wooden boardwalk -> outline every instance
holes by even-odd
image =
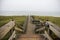
[[[31,24],[30,17],[29,17],[28,21],[26,34],[23,34],[18,37],[17,40],[42,40],[42,37],[39,35],[34,33],[35,25]]]

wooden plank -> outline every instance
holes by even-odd
[[[49,29],[55,33],[55,35],[59,37],[60,39],[60,32],[56,29],[54,27],[50,26]]]
[[[7,40],[11,40],[16,37],[16,31],[13,31],[13,32],[9,39]]]
[[[45,37],[49,39],[49,40],[53,40],[46,31],[45,32]]]
[[[40,31],[45,29],[45,27],[43,27],[38,29],[35,31]]]
[[[55,24],[53,24],[53,23],[48,21],[48,24],[53,27],[60,32],[60,27]]]
[[[15,27],[15,31],[16,30],[23,32],[23,30],[17,27]]]
[[[20,36],[17,40],[44,40],[40,35],[32,34],[24,34]]]
[[[10,21],[10,22],[6,24],[0,28],[0,39],[1,39],[13,28],[15,24],[15,21]]]

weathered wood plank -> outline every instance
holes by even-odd
[[[56,29],[54,27],[50,26],[49,29],[53,31],[57,37],[58,36],[60,39],[60,32]]]
[[[48,22],[49,25],[53,27],[60,32],[60,27],[55,24],[51,23],[53,22]]]
[[[6,24],[0,28],[0,39],[1,39],[13,28],[15,24],[15,21],[10,21],[10,22]]]
[[[13,32],[9,39],[7,40],[11,40],[16,37],[16,31],[13,31]]]
[[[45,32],[45,37],[49,39],[49,40],[53,40],[46,31]]]
[[[15,27],[15,31],[16,30],[23,32],[23,30],[17,27]]]
[[[45,27],[43,27],[38,29],[35,31],[40,31],[45,29]]]

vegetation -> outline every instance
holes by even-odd
[[[10,17],[4,16],[0,16],[0,27],[4,25],[5,24],[10,21]]]
[[[24,16],[0,16],[0,28],[2,26],[11,20],[15,20],[17,24],[23,24],[24,21],[26,17]]]
[[[18,27],[23,26],[24,22],[26,19],[26,17],[24,16],[16,16],[18,17],[13,17],[16,22],[16,23]]]
[[[59,26],[60,26],[60,17],[56,17],[48,16],[35,16],[35,20],[36,19],[44,21],[48,20]]]

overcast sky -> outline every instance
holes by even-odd
[[[37,12],[36,11],[42,12],[46,12],[44,13],[38,13],[38,15],[51,15],[60,16],[60,0],[0,0],[0,12],[3,11],[1,12],[5,11],[9,11],[7,12],[12,11],[29,11],[29,12],[33,11]],[[0,13],[0,15],[17,15],[17,13],[12,13],[14,14],[10,13]],[[30,13],[18,13],[19,15],[23,14],[27,14],[26,15]],[[33,14],[35,13],[31,13],[29,14]],[[47,11],[49,13],[46,13]],[[37,14],[36,12],[35,15]],[[54,15],[54,13],[55,13],[55,14]]]

